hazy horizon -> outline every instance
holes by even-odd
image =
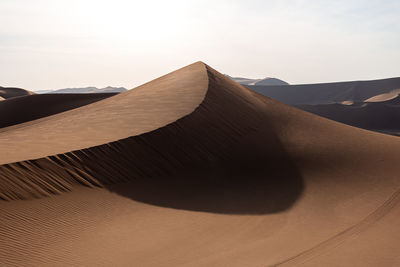
[[[400,1],[337,1],[333,2],[319,1],[210,1],[148,1],[144,3],[123,0],[101,1],[1,0],[0,8],[0,86],[14,86],[36,91],[41,90],[94,86],[101,88],[108,86],[132,88],[179,68],[200,60],[222,72],[234,77],[258,78],[273,77],[295,84],[388,78],[400,76],[398,65],[400,58]]]

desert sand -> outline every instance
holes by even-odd
[[[396,98],[398,98],[400,93],[400,89],[397,89],[390,91],[386,93],[380,94],[379,94],[368,99],[363,102],[382,102],[390,100]]]
[[[115,93],[100,93],[96,94],[42,94],[44,95],[37,94],[11,98],[6,101],[0,102],[0,114],[2,114],[0,118],[0,128],[22,123],[41,118],[69,110],[95,102],[106,98],[115,95]]]
[[[348,102],[349,103],[362,102],[370,100],[374,97],[380,101],[387,100],[388,97],[392,97],[400,88],[400,77],[392,78],[375,80],[359,81],[337,82],[329,83],[307,84],[284,85],[274,86],[268,86],[246,85],[249,88],[264,95],[284,103],[294,105],[309,105],[328,104]]]
[[[339,122],[369,130],[381,132],[396,135],[400,135],[400,96],[393,97],[391,94],[385,94],[385,98],[383,95],[378,95],[377,97],[373,97],[373,101],[360,102],[349,104],[338,104],[304,105],[298,105],[297,107],[301,109]],[[379,102],[378,99],[384,100]]]
[[[15,97],[31,95],[35,94],[35,93],[24,89],[11,87],[1,87],[0,85],[0,97],[3,97],[1,98],[6,99]]]
[[[281,103],[251,91],[201,62],[197,62],[132,90],[66,111],[0,129],[0,265],[9,266],[226,266],[329,266],[396,266],[400,264],[399,232],[400,200],[400,139],[335,122]]]

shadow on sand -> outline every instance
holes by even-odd
[[[196,211],[230,214],[264,214],[281,212],[291,207],[301,194],[303,187],[302,178],[295,164],[280,143],[279,139],[269,130],[256,132],[244,138],[232,148],[228,150],[228,158],[200,165],[184,166],[183,170],[173,174],[161,176],[134,178],[128,183],[108,185],[107,188],[111,191],[137,201],[159,206]]]

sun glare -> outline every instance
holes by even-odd
[[[142,1],[132,1],[118,0],[116,1],[80,1],[75,3],[77,16],[83,26],[82,30],[93,36],[98,38],[111,39],[115,41],[138,41],[142,40],[151,41],[165,41],[169,38],[176,36],[180,31],[184,30],[185,24],[185,13],[180,11],[184,3],[180,1],[150,1],[146,2]]]

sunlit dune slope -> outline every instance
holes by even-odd
[[[299,110],[253,92],[238,84],[201,62],[197,62],[130,91],[88,105],[33,121],[5,128],[0,133],[0,220],[0,265],[74,266],[273,266],[278,265],[297,266],[303,263],[307,266],[367,266],[396,265],[400,263],[398,246],[400,169],[400,142],[398,138],[351,127]]]

